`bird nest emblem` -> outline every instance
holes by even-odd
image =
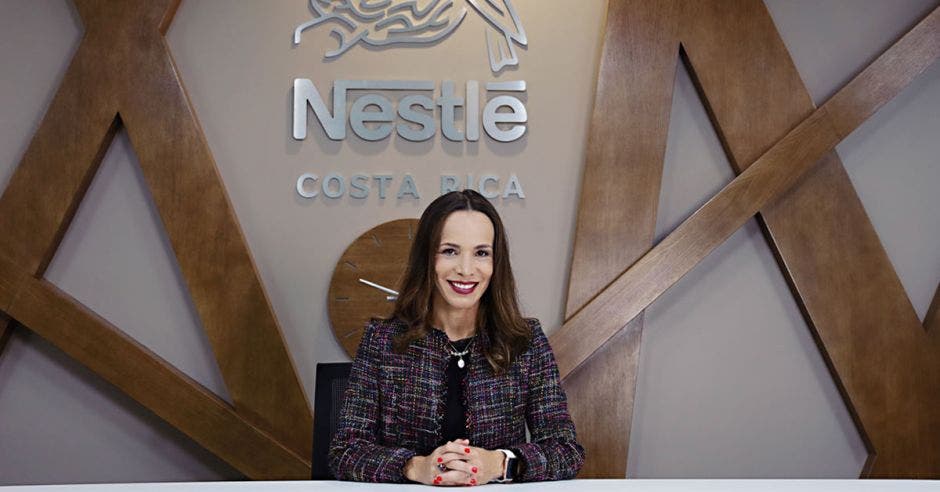
[[[293,44],[299,45],[304,30],[326,23],[335,24],[330,32],[338,41],[338,47],[324,54],[326,58],[337,58],[360,42],[373,47],[384,47],[399,45],[432,44],[450,35],[463,21],[470,9],[484,18],[492,29],[486,30],[486,44],[491,70],[496,74],[506,67],[519,65],[515,45],[527,46],[526,33],[510,0],[308,0],[314,18],[298,26],[294,31]]]

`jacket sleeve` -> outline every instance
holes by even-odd
[[[405,448],[384,446],[377,444],[379,414],[383,409],[379,408],[380,355],[382,351],[377,322],[370,322],[365,331],[352,366],[337,429],[330,446],[329,465],[336,479],[369,482],[406,482],[402,472],[406,461],[416,455],[414,451]]]
[[[584,459],[584,449],[576,440],[575,426],[568,412],[566,396],[560,382],[559,372],[548,340],[537,321],[529,321],[533,324],[532,353],[531,366],[529,372],[529,389],[526,404],[526,419],[531,437],[531,442],[513,447],[520,453],[525,468],[518,480],[522,481],[560,480],[574,478],[583,465]]]

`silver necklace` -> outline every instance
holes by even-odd
[[[448,345],[449,349],[448,351],[451,356],[458,357],[457,365],[459,369],[463,369],[466,364],[464,360],[463,356],[468,354],[475,340],[475,339],[470,341],[465,350],[461,351],[457,351],[448,339]]]

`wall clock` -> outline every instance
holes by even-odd
[[[330,285],[328,297],[329,318],[334,335],[349,356],[354,358],[365,327],[371,317],[388,317],[392,312],[400,283],[404,274],[410,249],[417,226],[418,219],[400,219],[381,224],[360,235],[346,249],[335,266]]]

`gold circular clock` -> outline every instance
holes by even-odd
[[[418,219],[400,219],[381,224],[362,234],[349,245],[335,266],[330,285],[328,303],[329,317],[334,335],[350,357],[354,357],[366,325],[371,317],[388,317],[392,312],[399,287],[407,265],[408,255],[418,223]]]

